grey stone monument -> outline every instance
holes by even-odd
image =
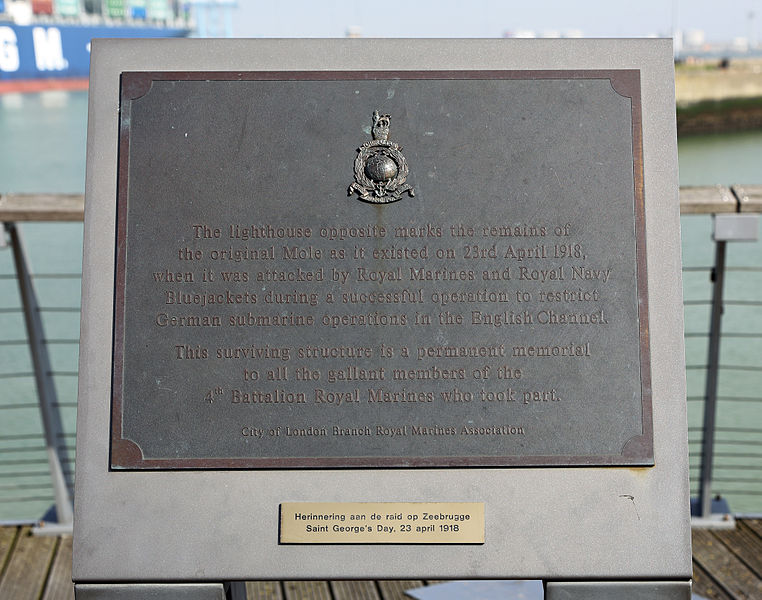
[[[677,178],[671,41],[658,40],[389,40],[251,40],[95,41],[92,54],[73,575],[78,598],[118,598],[120,593],[219,598],[223,582],[278,578],[543,578],[548,598],[688,598],[691,572]]]

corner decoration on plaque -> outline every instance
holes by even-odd
[[[402,148],[398,143],[388,141],[391,116],[387,114],[381,115],[377,110],[373,112],[372,141],[365,142],[359,149],[354,164],[355,182],[349,186],[348,195],[358,193],[361,200],[372,203],[388,203],[400,200],[406,191],[411,197],[415,196],[414,188],[405,182],[409,171],[406,159],[401,152]]]

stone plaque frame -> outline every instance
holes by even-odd
[[[470,466],[511,466],[630,465],[649,466],[653,464],[652,420],[648,326],[648,305],[645,238],[645,214],[642,163],[642,144],[640,86],[640,75],[637,69],[611,70],[550,70],[394,71],[323,71],[191,72],[126,72],[121,75],[118,208],[117,213],[117,240],[112,417],[112,468],[149,469],[272,468],[427,467]],[[150,179],[151,174],[137,171],[130,176],[132,166],[130,141],[132,128],[138,127],[137,119],[132,118],[132,102],[144,101],[155,83],[175,84],[194,82],[198,85],[212,86],[216,83],[263,82],[297,84],[301,82],[326,82],[326,88],[337,82],[371,82],[408,82],[411,87],[417,82],[489,82],[513,81],[518,82],[561,82],[564,86],[571,82],[607,81],[616,94],[630,100],[629,116],[631,123],[631,165],[627,165],[632,177],[630,216],[634,222],[630,225],[632,238],[625,247],[633,250],[632,256],[621,256],[621,262],[634,262],[634,288],[631,301],[637,306],[636,328],[623,337],[635,334],[639,340],[639,372],[634,382],[640,389],[639,397],[633,394],[633,401],[640,410],[637,427],[638,433],[623,443],[619,440],[618,452],[593,452],[578,454],[571,452],[541,453],[520,451],[516,454],[495,454],[480,456],[472,453],[457,455],[416,454],[414,449],[402,455],[391,453],[387,456],[365,456],[348,454],[344,456],[296,456],[286,455],[242,456],[145,456],[139,443],[124,433],[125,404],[147,397],[156,389],[143,388],[140,394],[125,395],[123,389],[128,348],[148,332],[142,329],[130,338],[125,333],[127,304],[125,280],[128,250],[141,256],[140,261],[134,261],[132,268],[143,268],[146,260],[154,257],[149,248],[157,242],[153,239],[128,243],[127,231],[130,221],[128,206],[140,203],[130,199],[130,177],[140,180]],[[613,399],[581,409],[588,415],[585,420],[592,430],[596,427],[591,419],[605,405],[609,406],[607,416],[597,423],[598,431],[591,431],[591,439],[607,430],[612,423],[606,419],[624,419],[622,407],[614,409]],[[618,347],[622,342],[618,331],[605,336],[592,379],[608,380],[609,363],[605,358],[609,348]],[[603,219],[607,211],[606,207],[590,201],[583,209],[591,220],[596,213]],[[301,139],[284,141],[292,146],[291,161],[301,161],[299,151],[305,151]],[[149,350],[136,354],[142,357],[139,372],[147,371],[155,358]],[[338,345],[344,337],[344,332],[328,331],[322,338]],[[333,210],[334,205],[344,206],[352,203],[345,198],[333,198],[325,203],[327,211]],[[497,104],[488,108],[498,111],[511,107],[510,98],[496,98]],[[326,152],[339,154],[342,149],[321,140]],[[251,208],[248,201],[236,209],[242,214],[256,209],[256,200]],[[535,433],[533,437],[565,435],[547,428],[544,433]],[[196,370],[196,365],[190,366],[186,363],[175,363],[172,368]],[[170,223],[166,229],[180,236],[180,225]],[[183,430],[182,437],[197,435],[187,424]],[[440,196],[441,192],[419,200],[423,205]],[[290,381],[286,386],[290,389],[304,388],[298,382]],[[343,189],[340,175],[330,190]],[[508,201],[505,210],[506,215],[514,212],[514,203]],[[390,362],[377,356],[371,364],[382,365]],[[177,389],[171,393],[187,397],[188,390]],[[330,289],[327,284],[314,284],[314,290]],[[479,268],[489,268],[491,260],[478,262]],[[499,337],[506,340],[516,338],[511,331]],[[292,201],[297,208],[306,199],[296,198]],[[215,199],[207,192],[210,204],[214,212]],[[352,243],[337,244],[351,252]],[[380,213],[375,216],[380,223],[388,223]],[[483,201],[474,201],[474,209],[478,211]],[[453,190],[450,197],[457,198],[462,192]],[[448,168],[434,160],[434,168]],[[281,260],[273,263],[286,268],[285,261]],[[437,388],[444,388],[450,382],[442,381]],[[472,183],[478,183],[479,175],[474,173]],[[258,99],[246,95],[255,105]],[[285,222],[289,223],[292,217],[284,215]],[[321,407],[313,406],[312,411],[317,413]],[[629,400],[616,398],[625,405]],[[396,205],[385,210],[394,212]],[[446,412],[448,408],[440,407],[439,411]],[[295,213],[300,213],[304,209],[296,208]],[[320,113],[312,117],[320,120]],[[556,365],[545,365],[546,370]],[[139,327],[133,318],[133,327]],[[188,405],[195,404],[188,398]],[[147,425],[154,421],[148,418]]]
[[[689,580],[691,571],[679,229],[673,77],[671,43],[667,40],[97,40],[93,44],[88,141],[88,165],[80,368],[73,580],[78,583],[216,581],[280,578],[538,578],[548,580]],[[232,469],[222,464],[206,470],[116,470],[111,468],[111,392],[116,260],[114,236],[117,226],[120,78],[124,72],[247,72],[606,71],[638,72],[641,90],[643,235],[647,243],[648,319],[647,331],[653,432],[653,467],[644,459],[620,466],[574,466],[426,465],[411,469],[394,466],[288,469],[275,464],[263,469]],[[484,502],[486,519],[485,544],[419,547],[402,545],[324,545],[316,547],[278,544],[279,506],[291,502]]]

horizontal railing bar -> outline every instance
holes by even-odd
[[[757,441],[762,445],[762,436],[757,432],[730,432],[724,431],[720,434],[732,434],[719,439],[739,439],[734,437],[736,436],[731,437],[733,433],[738,433],[739,435],[754,436],[760,436]],[[692,434],[701,434],[704,432],[699,428],[694,429],[689,429],[689,436]],[[744,441],[753,441],[755,439],[749,440],[748,439]],[[701,437],[697,435],[696,437]]]
[[[715,444],[730,445],[757,446],[762,446],[762,441],[758,440],[732,440],[720,438],[715,440]],[[697,444],[702,442],[701,438],[696,439],[688,439],[689,444]]]
[[[758,429],[752,428],[737,428],[727,427],[719,428],[715,428],[715,432],[728,433],[738,433],[762,435],[762,431]],[[692,426],[688,428],[688,433],[699,433],[703,431],[703,428],[699,426]]]
[[[715,428],[715,431],[724,432],[752,433],[758,433],[762,434],[762,428],[737,427],[723,426],[719,426]],[[689,428],[689,431],[694,430],[694,428]]]
[[[715,452],[713,457],[734,458],[762,458],[762,454],[750,453],[745,453],[723,452]]]
[[[701,299],[699,298],[687,299],[684,296],[683,303],[684,308],[695,307],[709,307],[713,304],[711,299]],[[736,306],[748,306],[757,307],[762,306],[762,301],[740,299],[738,300],[723,300],[723,306],[727,305]]]
[[[2,194],[0,198],[0,221],[10,222],[17,221],[82,221],[84,217],[84,194]]]
[[[703,214],[719,212],[737,212],[739,205],[737,197],[729,187],[725,186],[716,185],[714,186],[686,186],[681,188],[679,197],[681,214]]]
[[[46,502],[55,500],[52,495],[50,496],[40,496],[22,497],[0,498],[0,503],[17,502],[47,501]]]
[[[27,489],[33,489],[42,490],[50,488],[50,483],[45,484],[43,483],[36,484],[30,483],[28,484],[20,484],[0,485],[0,491],[7,491]]]
[[[47,470],[40,472],[14,472],[0,473],[0,478],[16,477],[50,477],[50,472]],[[63,468],[63,472],[66,474],[73,474],[75,470],[67,468]],[[47,460],[43,462],[47,464]]]
[[[47,463],[47,457],[39,460],[35,459],[28,459],[6,460],[0,460],[0,466],[20,465],[25,464],[35,464],[41,462]],[[74,458],[67,458],[61,461],[64,462],[74,462]]]
[[[33,452],[46,451],[47,447],[43,445],[39,446],[26,446],[0,447],[0,453],[21,452]],[[76,445],[72,444],[65,444],[63,445],[58,445],[57,448],[59,449],[74,450]]]
[[[22,446],[18,446],[13,448],[0,448],[0,454],[6,453],[39,452],[45,452],[48,448],[45,446],[30,446],[29,448],[25,448]],[[0,465],[30,464],[38,462],[45,462],[48,460],[46,456],[41,458],[30,458],[11,460],[0,460]],[[76,446],[58,446],[57,450],[76,450]],[[70,462],[74,462],[74,458],[70,459],[66,459]]]
[[[762,491],[750,490],[719,490],[716,495],[725,496],[733,495],[736,496],[757,496],[762,495]],[[698,494],[698,488],[695,486],[691,488],[691,495],[694,496]],[[713,488],[713,494],[715,491]]]
[[[747,266],[743,266],[739,265],[740,266],[730,266],[726,267],[726,272],[730,271],[743,272],[762,272],[762,267]]]
[[[729,370],[752,371],[762,371],[762,366],[742,365],[719,365],[717,368],[721,370]],[[686,369],[691,370],[697,370],[706,369],[709,367],[706,365],[686,365]]]
[[[738,470],[746,471],[747,470],[762,470],[762,465],[758,464],[756,460],[749,462],[745,462],[741,464],[722,464],[722,469],[729,471]],[[699,468],[700,455],[694,451],[690,452],[691,465],[690,469],[695,469]],[[719,464],[715,463],[715,467],[719,467]]]
[[[732,465],[713,463],[713,467],[715,471],[721,469],[729,470],[756,471],[762,471],[762,465]],[[692,470],[699,469],[700,465],[691,465],[690,468]]]
[[[762,332],[726,332],[722,331],[722,338],[762,338]],[[80,340],[76,338],[54,338],[42,340],[47,344],[79,344]],[[20,339],[16,340],[0,340],[0,345],[26,345],[29,341],[25,339]],[[698,331],[694,332],[686,331],[683,337],[709,337],[708,331]],[[686,301],[684,305],[695,305],[699,302],[703,304],[710,305],[710,301]],[[762,301],[753,303],[758,306],[762,306]]]
[[[731,495],[741,495],[762,496],[762,490],[742,490],[724,489],[718,490],[713,487],[713,494],[715,493],[726,496]]]
[[[35,279],[81,279],[81,273],[37,273],[29,275]],[[0,273],[0,280],[13,280],[17,278],[16,273]]]
[[[715,445],[739,445],[758,446],[762,446],[762,440],[758,441],[748,440],[731,440],[715,439],[714,442]],[[699,439],[691,440],[689,438],[688,443],[691,444],[701,444],[703,441],[703,439]]]
[[[762,397],[744,397],[725,396],[716,398],[719,401],[729,401],[752,402],[757,402],[762,401]],[[702,396],[690,396],[686,398],[689,401],[704,401],[706,397]]]
[[[78,345],[81,340],[72,338],[70,339],[60,338],[62,339],[44,339],[43,343],[50,345]],[[29,340],[23,339],[17,340],[0,340],[0,346],[7,345],[27,345]]]
[[[0,340],[0,346],[17,346],[24,345],[24,346],[28,344],[28,342],[25,338],[24,340]]]
[[[34,279],[81,279],[82,273],[32,273],[30,276]],[[726,272],[758,272],[762,273],[762,267],[758,267],[738,265],[739,266],[726,266]],[[682,272],[710,272],[713,267],[709,266],[682,266]],[[1,273],[0,280],[12,280],[16,279],[15,273]]]
[[[729,332],[722,332],[721,335],[722,338],[762,338],[762,332],[757,333]],[[683,337],[709,337],[709,332],[685,332]]]
[[[753,483],[762,485],[762,481],[756,478],[744,478],[722,477],[715,477],[712,481],[727,483]],[[759,490],[762,491],[762,486]]]
[[[39,307],[38,312],[42,313],[46,312],[55,313],[77,313],[81,311],[81,307]],[[4,313],[8,314],[13,313],[18,313],[23,312],[23,307],[4,307],[0,309],[0,314]]]
[[[762,212],[762,186],[709,186],[680,189],[680,209],[682,214],[750,212]],[[0,195],[0,221],[37,221],[82,220],[84,211],[84,199],[82,195],[38,195]],[[748,478],[719,477],[713,478],[717,483],[742,484],[755,484],[754,474],[762,469],[755,459],[755,465],[727,465],[715,462],[715,469],[738,470],[750,474]],[[725,438],[716,440],[716,444],[724,448],[762,446],[762,444],[753,440],[735,440],[727,438],[727,433],[754,434],[762,433],[761,429],[735,428],[716,428]],[[34,279],[75,280],[82,278],[80,273],[47,273],[34,273]],[[79,306],[50,306],[39,308],[40,313],[76,314],[81,312]],[[762,300],[730,300],[723,302],[726,307],[745,307],[756,308],[762,306]],[[729,364],[718,367],[728,371],[762,372],[762,366]],[[723,332],[723,338],[754,339],[762,338],[762,332]],[[754,453],[718,452],[714,455],[721,458],[759,459],[762,455]],[[23,440],[42,440],[42,434],[16,434],[0,437],[0,441]],[[762,268],[754,266],[730,266],[725,271],[750,274],[762,273]],[[38,452],[45,449],[37,443],[29,448],[13,447],[0,450],[6,456],[13,452]],[[727,402],[761,402],[762,397],[740,396],[725,396],[718,399]],[[79,345],[79,340],[68,338],[44,340],[48,345]],[[684,266],[683,273],[711,273],[712,266]],[[46,470],[40,473],[0,473],[0,477],[21,477],[50,476]],[[725,494],[762,496],[762,491],[740,490],[720,490]],[[691,300],[684,301],[684,306],[702,308],[712,305],[709,300]],[[15,498],[9,501],[53,500],[53,496],[34,495],[23,498]],[[37,461],[0,461],[0,465],[7,464],[36,464],[42,470],[45,460]],[[58,377],[77,377],[77,371],[52,371],[51,375]],[[33,377],[33,373],[20,373],[0,374],[0,378]],[[0,342],[3,346],[19,346],[27,344],[26,340],[9,340]],[[24,310],[20,307],[2,307],[0,313],[19,314]],[[707,332],[686,332],[685,338],[707,338]],[[36,404],[17,404],[6,407],[10,409],[36,408]],[[22,485],[26,489],[43,489],[43,484],[27,483]],[[76,402],[58,402],[57,407],[76,408]],[[689,365],[689,369],[701,371],[706,369],[706,365]],[[67,472],[71,472],[74,466],[73,459],[65,465]],[[15,279],[15,274],[1,274],[0,279]],[[689,400],[705,400],[701,397],[688,397]],[[7,490],[13,486],[5,484],[0,489]],[[72,438],[74,434],[65,434],[60,437]],[[690,445],[698,444],[698,440],[689,440]]]
[[[726,266],[726,272],[730,271],[741,272],[757,272],[762,273],[762,267],[743,265]],[[682,266],[682,272],[710,272],[715,267],[709,266]]]
[[[8,222],[39,221],[82,221],[84,217],[84,194],[43,194],[0,194],[0,221]],[[681,186],[679,195],[680,211],[682,215],[693,214],[729,213],[742,212],[762,212],[762,186],[754,185],[740,185],[726,186],[716,185],[714,186]]]
[[[750,306],[757,307],[762,306],[762,301],[744,300],[723,300],[723,305],[728,306]],[[683,300],[683,306],[711,306],[712,302],[711,300]]]
[[[29,342],[28,341],[25,337],[24,339],[16,339],[0,340],[0,345],[25,345]]]

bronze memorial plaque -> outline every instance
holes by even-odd
[[[653,465],[653,454],[639,70],[578,71],[124,72],[121,78],[111,446],[111,469],[311,468],[602,465]]]

